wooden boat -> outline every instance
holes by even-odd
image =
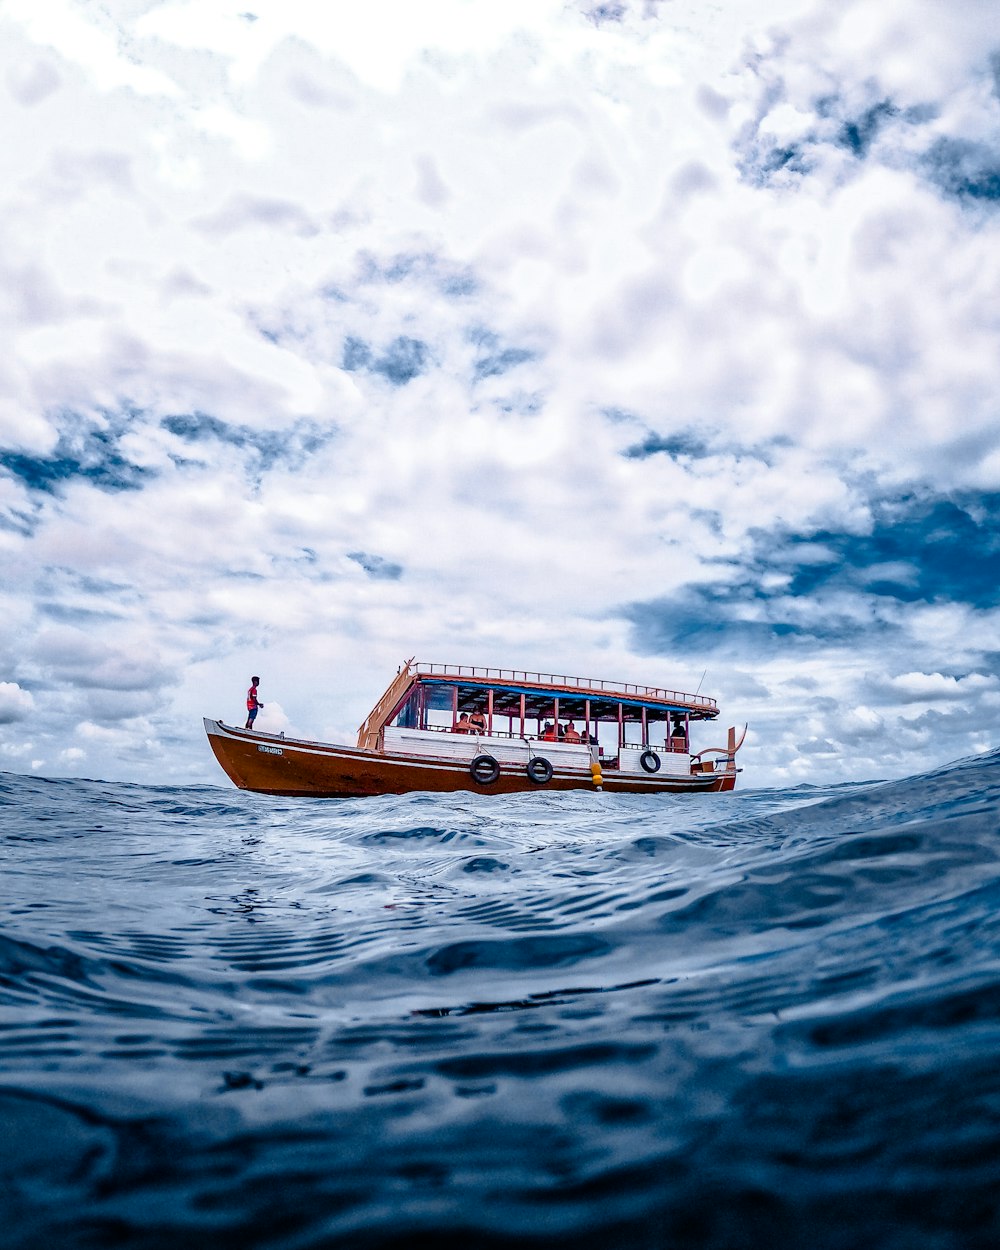
[[[588,788],[633,793],[726,791],[734,788],[738,770],[734,760],[747,730],[737,741],[735,728],[729,728],[727,744],[689,752],[690,724],[715,720],[719,713],[714,699],[654,687],[500,669],[421,663],[407,660],[360,728],[356,748],[243,730],[208,718],[204,724],[212,750],[227,775],[240,788],[274,795],[356,797],[424,791],[479,791],[489,794]]]

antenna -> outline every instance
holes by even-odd
[[[696,695],[700,694],[701,688],[707,674],[707,667],[703,673],[700,681],[699,681],[697,689],[695,693]]]

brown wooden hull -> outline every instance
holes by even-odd
[[[596,788],[589,769],[560,767],[543,786],[530,780],[522,766],[503,764],[497,781],[484,785],[473,779],[467,762],[441,758],[393,755],[343,746],[280,738],[224,725],[221,721],[204,720],[210,745],[220,765],[237,787],[260,793],[289,796],[360,797],[421,791],[444,792],[470,791],[491,794]],[[603,790],[610,792],[649,793],[674,792],[715,792],[734,789],[736,776],[735,768],[708,773],[666,777],[625,775],[606,768],[603,773]]]

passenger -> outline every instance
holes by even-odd
[[[577,743],[581,742],[581,736],[575,727],[574,723],[571,719],[567,724],[564,731],[563,736],[564,741],[573,743]]]
[[[581,730],[580,741],[585,744],[589,744],[591,740],[588,729]]]
[[[473,732],[482,733],[486,732],[486,716],[481,712],[476,711],[472,713],[469,719],[469,723]]]
[[[464,733],[468,733],[472,732],[472,728],[468,712],[462,712],[457,722],[454,727],[454,732]]]
[[[556,729],[551,721],[546,721],[541,736],[542,740],[555,741],[557,737]]]

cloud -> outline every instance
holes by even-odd
[[[256,228],[267,231],[284,231],[306,238],[312,237],[320,233],[320,227],[296,203],[271,197],[252,196],[244,194],[231,197],[224,207],[210,216],[202,218],[195,222],[196,227],[211,235],[225,235],[240,229]]]
[[[22,105],[31,108],[39,104],[59,88],[62,78],[50,60],[38,58],[19,66],[14,66],[8,69],[6,79],[8,88],[12,96]]]
[[[140,646],[133,644],[115,647],[101,641],[78,629],[60,627],[45,631],[38,637],[32,649],[32,658],[56,680],[79,688],[122,692],[158,690],[170,680],[170,675],[155,654],[149,654]]]
[[[424,203],[431,207],[443,207],[451,197],[451,193],[441,176],[433,159],[428,155],[422,155],[415,158],[415,162],[417,173],[417,194]]]
[[[302,731],[348,738],[404,655],[584,671],[679,686],[705,684],[734,719],[751,720],[746,777],[777,782],[902,772],[971,748],[998,729],[996,666],[1000,428],[997,418],[997,58],[983,40],[983,6],[780,0],[768,5],[537,0],[330,12],[297,0],[244,13],[174,0],[107,12],[17,1],[4,8],[0,87],[25,124],[11,129],[0,196],[0,543],[5,674],[33,698],[31,758],[71,769],[66,752],[85,744],[87,770],[138,778],[213,779],[197,718],[238,709],[250,673],[260,670]]]
[[[30,692],[21,688],[16,682],[5,682],[0,682],[0,724],[10,724],[23,720],[29,716],[34,709],[34,701]]]
[[[132,720],[138,717],[147,717],[156,712],[162,704],[163,698],[158,686],[150,689],[129,690],[90,688],[80,700],[82,710],[91,721],[103,724]]]
[[[972,673],[962,676],[946,675],[939,672],[932,673],[912,672],[891,677],[873,674],[867,678],[871,690],[889,701],[925,705],[929,703],[952,702],[958,703],[968,700],[973,700],[984,691],[997,691],[997,679],[991,675]]]

